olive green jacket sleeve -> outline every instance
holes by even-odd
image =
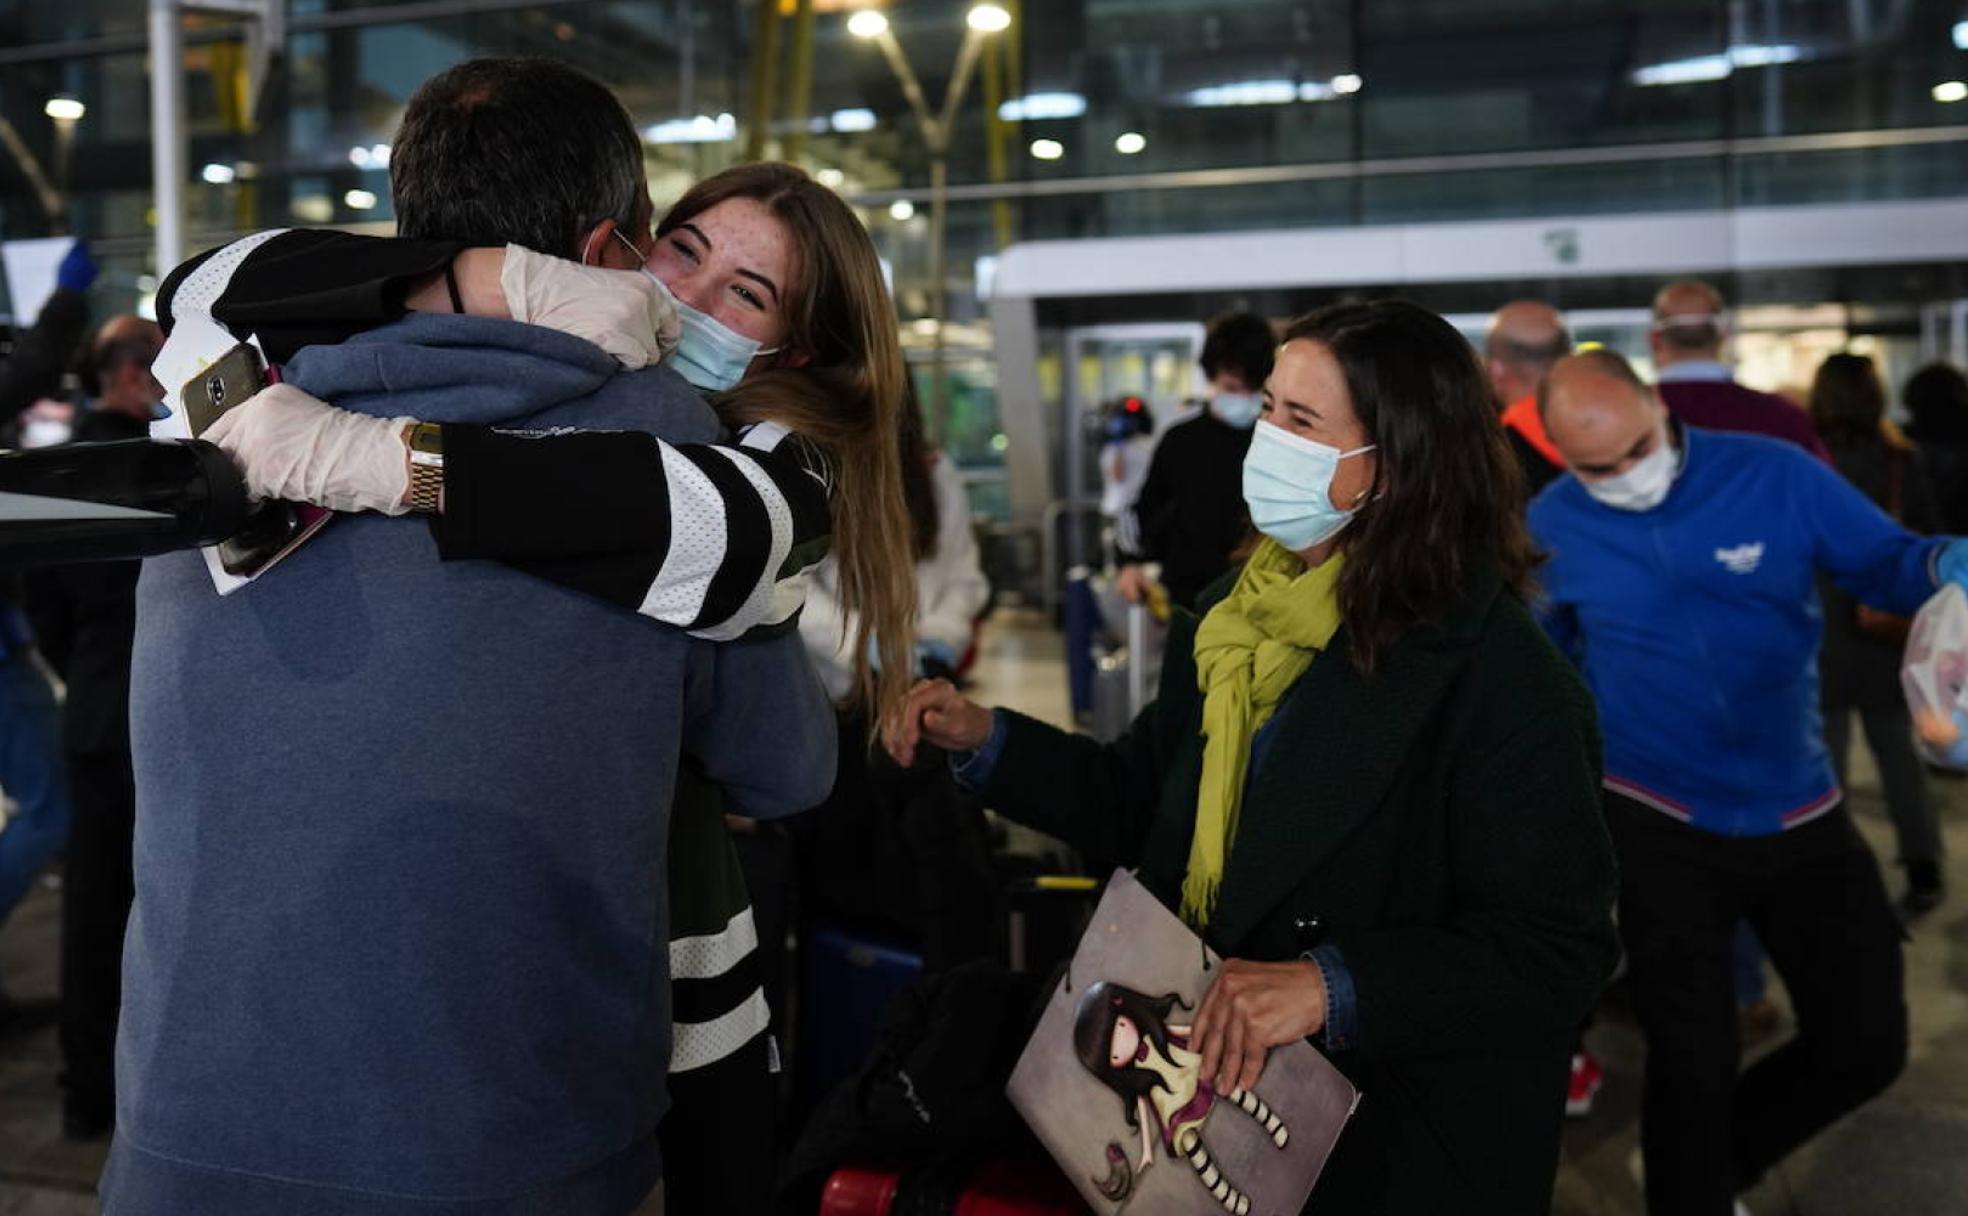
[[[1144,709],[1121,737],[1107,744],[1048,725],[1014,711],[999,710],[1006,724],[1005,745],[995,766],[979,790],[988,806],[1014,820],[1061,839],[1081,853],[1092,874],[1139,864],[1185,741],[1200,729],[1192,652],[1195,618],[1179,612],[1170,631],[1157,700]]]

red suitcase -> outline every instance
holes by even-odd
[[[979,1170],[966,1185],[947,1216],[1087,1216],[1088,1209],[1050,1161],[996,1161]],[[846,1168],[833,1173],[823,1192],[818,1216],[890,1216],[904,1179],[901,1172]]]

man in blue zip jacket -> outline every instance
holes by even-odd
[[[1911,615],[1944,581],[1963,579],[1968,549],[1960,539],[1913,536],[1803,450],[1771,439],[1683,428],[1619,355],[1596,350],[1556,364],[1540,391],[1541,414],[1570,471],[1532,502],[1530,528],[1551,559],[1543,574],[1545,627],[1581,664],[1602,713],[1607,818],[1623,865],[1620,918],[1637,1012],[1649,1045],[1641,1127],[1648,1209],[1655,1216],[1727,1216],[1736,1195],[1809,1137],[1890,1085],[1904,1064],[1908,1036],[1899,930],[1874,860],[1847,815],[1821,734],[1816,658],[1823,623],[1812,580],[1820,569],[1870,606]],[[1799,1033],[1741,1077],[1730,961],[1732,934],[1739,919],[1752,923],[1793,997]]]

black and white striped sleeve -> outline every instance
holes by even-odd
[[[831,542],[827,472],[811,447],[775,423],[754,426],[733,445],[673,445],[638,431],[519,433],[477,426],[445,425],[445,509],[432,523],[443,559],[495,559],[527,573],[594,595],[715,642],[792,627],[803,599],[803,571],[825,557]]]

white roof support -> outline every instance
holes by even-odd
[[[1380,286],[1498,280],[1676,274],[1968,260],[1968,198],[1516,220],[1296,229],[1022,243],[1001,254],[993,286],[994,297],[1056,298],[1314,287]]]
[[[149,0],[148,12],[154,190],[156,273],[161,277],[183,261],[185,251],[184,227],[188,164],[183,61],[184,37],[182,18],[188,12],[221,12],[247,18],[249,107],[257,111],[274,64],[284,54],[287,20],[284,0]]]

